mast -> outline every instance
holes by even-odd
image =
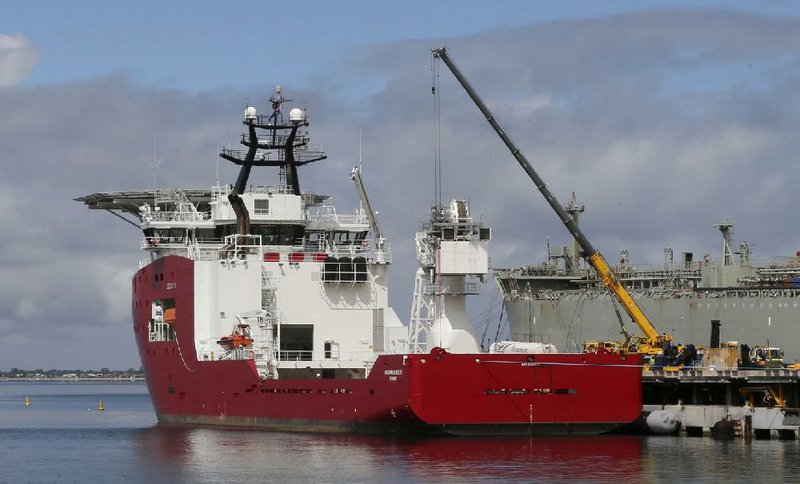
[[[585,205],[581,203],[577,202],[575,192],[572,192],[571,199],[567,202],[566,211],[574,221],[576,226],[579,226],[579,216],[585,209]],[[571,262],[571,269],[573,274],[577,274],[578,270],[578,263],[580,259],[580,247],[578,241],[573,238],[572,245],[572,252],[570,256]]]
[[[243,124],[247,129],[247,133],[242,135],[241,143],[247,150],[222,149],[220,157],[241,166],[236,182],[228,198],[237,217],[237,229],[240,236],[249,234],[250,220],[248,211],[241,197],[246,188],[252,167],[257,166],[277,166],[285,176],[286,189],[295,195],[301,196],[297,167],[310,163],[323,160],[328,157],[320,152],[308,150],[309,137],[306,133],[301,134],[298,130],[309,125],[306,111],[297,107],[290,111],[288,120],[283,116],[282,103],[289,101],[282,96],[282,88],[278,84],[269,100],[272,112],[268,115],[258,115],[255,107],[249,106],[245,109]],[[259,137],[259,131],[265,135]]]
[[[733,252],[732,248],[733,240],[733,223],[726,220],[715,224],[715,227],[719,230],[722,235],[723,242],[722,259],[722,266],[729,266],[733,265]]]

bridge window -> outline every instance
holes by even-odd
[[[238,227],[234,224],[229,224],[227,225],[216,225],[215,230],[216,238],[221,239],[229,235],[236,233]]]
[[[262,245],[280,245],[289,246],[301,242],[304,231],[303,226],[293,225],[271,225],[255,224],[251,226],[251,234],[262,236]]]
[[[196,239],[201,242],[205,241],[209,241],[216,238],[215,235],[214,229],[198,228],[195,230],[196,235]]]

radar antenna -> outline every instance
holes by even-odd
[[[249,106],[245,109],[243,124],[247,131],[243,133],[240,143],[248,149],[232,149],[224,147],[220,153],[220,157],[241,166],[236,182],[228,198],[237,216],[237,230],[240,235],[249,235],[249,214],[241,197],[247,185],[252,167],[257,166],[272,166],[279,167],[281,175],[285,176],[286,189],[297,196],[301,196],[297,167],[328,158],[322,152],[309,150],[308,145],[310,139],[306,133],[300,133],[300,129],[309,125],[306,110],[298,108],[290,110],[288,119],[284,117],[282,104],[290,100],[283,98],[283,88],[278,84],[269,100],[271,110],[269,115],[259,115],[255,107]],[[259,132],[265,133],[267,136],[259,136]]]

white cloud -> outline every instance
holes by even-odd
[[[29,73],[37,63],[40,56],[38,50],[26,36],[20,34],[14,35],[0,34],[0,88],[14,86],[18,85]]]

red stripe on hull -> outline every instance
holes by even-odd
[[[172,255],[144,267],[134,277],[133,315],[136,337],[150,393],[159,419],[164,422],[240,426],[306,431],[413,432],[436,431],[460,434],[540,434],[600,433],[634,421],[641,413],[641,373],[639,356],[630,354],[625,361],[617,355],[587,355],[575,354],[543,355],[489,354],[461,355],[442,352],[423,355],[380,355],[366,379],[295,379],[261,380],[252,361],[197,361],[194,343],[193,261]],[[175,341],[149,342],[148,331],[152,299],[174,299],[176,308]]]

